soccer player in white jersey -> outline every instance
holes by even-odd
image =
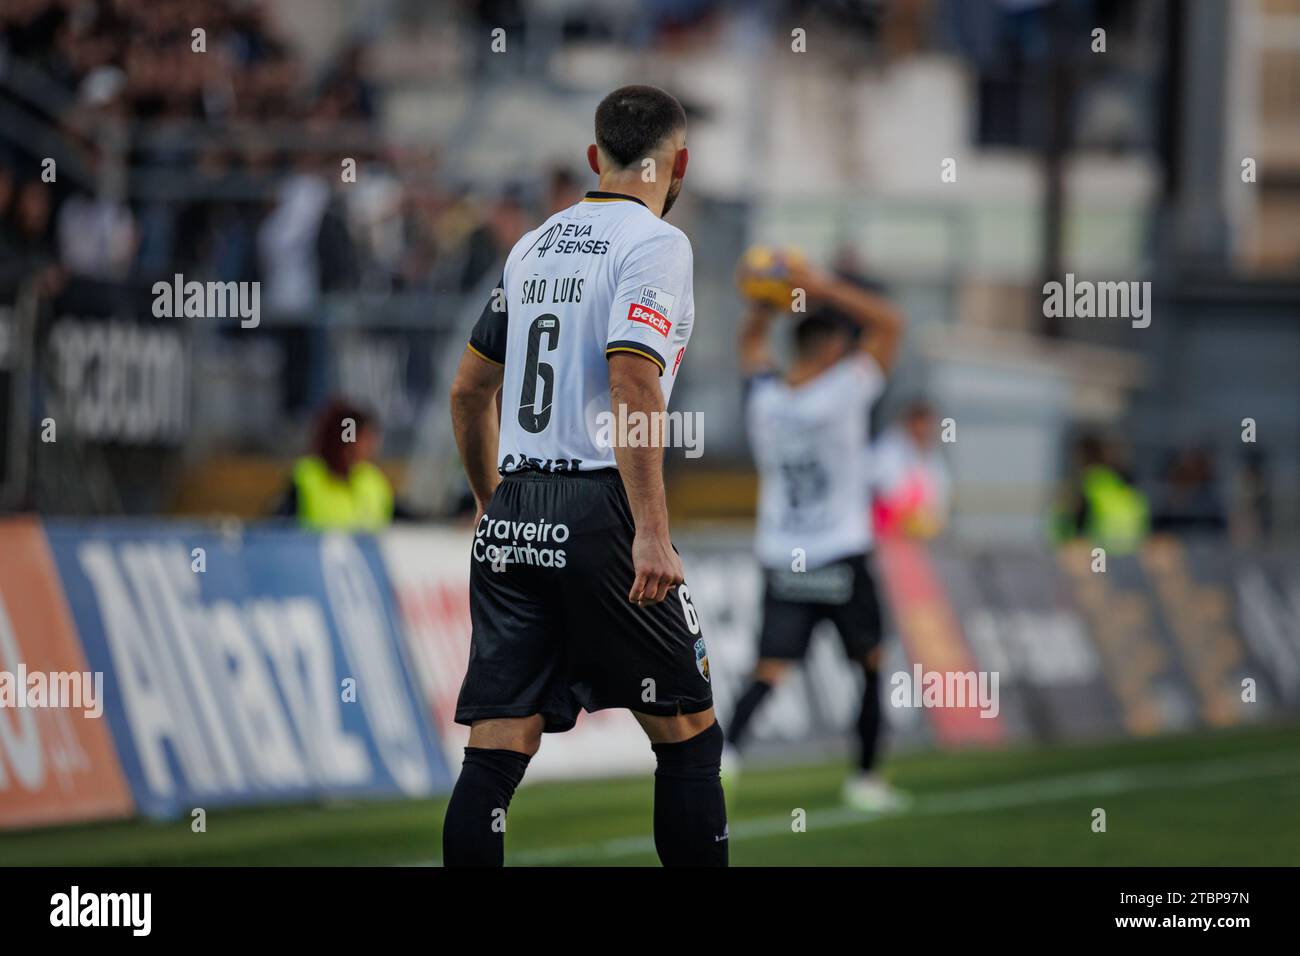
[[[747,387],[746,410],[747,430],[760,477],[756,552],[766,580],[757,665],[729,724],[726,764],[730,775],[737,762],[756,709],[795,663],[805,658],[814,625],[823,620],[834,622],[848,658],[862,668],[866,680],[857,728],[860,744],[857,772],[846,783],[844,797],[850,804],[873,812],[894,808],[904,799],[874,772],[881,725],[879,665],[882,630],[879,602],[868,564],[871,543],[866,452],[869,410],[881,393],[901,339],[903,324],[900,314],[883,296],[794,260],[788,265],[790,286],[803,290],[810,310],[794,328],[794,358],[783,374],[778,374],[768,345],[769,329],[776,310],[755,303],[740,331],[740,360]]]
[[[502,865],[504,857],[504,814],[543,733],[569,730],[581,709],[628,708],[644,728],[657,759],[653,825],[657,852],[664,865],[727,865],[728,832],[719,772],[723,736],[714,716],[705,642],[669,531],[659,444],[610,441],[609,418],[664,413],[690,337],[694,316],[691,246],[683,233],[663,220],[678,194],[687,165],[686,116],[676,99],[650,86],[618,88],[598,105],[588,160],[599,187],[522,238],[508,255],[501,284],[473,331],[451,389],[454,432],[478,509],[469,578],[473,644],[454,719],[472,727],[462,769],[447,809],[442,836],[446,865]]]

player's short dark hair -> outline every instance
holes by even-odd
[[[630,85],[614,90],[601,101],[595,113],[595,130],[596,142],[606,155],[621,167],[626,167],[647,156],[668,136],[686,126],[685,110],[674,97],[660,89],[644,85]]]
[[[1085,466],[1105,463],[1107,456],[1107,449],[1105,440],[1101,434],[1089,431],[1080,435],[1077,441],[1077,453],[1081,461]]]
[[[350,419],[353,424],[353,438],[357,437],[377,423],[368,411],[358,405],[342,399],[336,399],[329,402],[318,415],[314,427],[312,441],[312,451],[323,460],[331,470],[340,475],[347,475],[347,467],[343,436],[346,423]]]
[[[811,314],[797,323],[794,329],[794,343],[796,351],[800,356],[807,356],[829,341],[835,340],[852,341],[852,330],[841,317],[829,312],[819,312]]]

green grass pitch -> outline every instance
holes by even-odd
[[[842,763],[748,769],[729,796],[732,865],[1296,865],[1300,853],[1300,728],[1270,727],[1086,746],[900,755],[887,764],[887,776],[916,797],[910,811],[874,819],[843,809],[837,796],[846,771]],[[208,813],[206,833],[192,833],[188,820],[170,823],[122,822],[0,834],[0,865],[363,865],[437,863],[444,799],[217,811]],[[506,862],[516,865],[655,865],[650,833],[652,781],[642,778],[540,784],[520,789],[510,812]],[[1105,810],[1105,833],[1093,832],[1094,809]],[[797,833],[794,824],[801,815],[807,826]]]

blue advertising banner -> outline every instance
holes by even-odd
[[[448,790],[452,781],[413,680],[389,584],[375,539],[271,529],[222,534],[206,528],[155,524],[95,525],[45,522],[46,531],[90,668],[103,672],[106,713],[136,805],[144,815],[171,818],[199,808],[332,797],[417,796]]]

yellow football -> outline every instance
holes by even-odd
[[[758,244],[749,248],[741,258],[737,275],[738,288],[742,296],[752,301],[775,307],[789,308],[794,284],[791,279],[792,267],[802,264],[804,260],[798,252],[792,249],[779,249]]]

